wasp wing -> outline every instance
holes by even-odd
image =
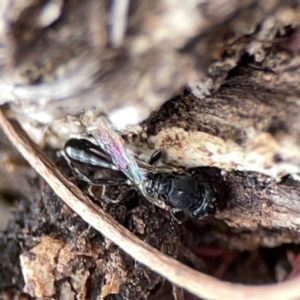
[[[121,171],[138,187],[142,190],[144,177],[142,172],[138,166],[133,155],[130,150],[125,147],[123,139],[120,136],[113,128],[112,126],[104,115],[101,115],[96,117],[94,111],[88,111],[83,117],[86,125],[88,129],[92,134],[95,140],[98,144],[105,152],[109,154],[113,162],[117,168]]]

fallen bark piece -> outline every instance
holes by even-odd
[[[55,294],[55,276],[53,272],[55,268],[57,259],[60,251],[64,245],[63,241],[53,239],[50,237],[46,236],[42,238],[40,243],[30,251],[23,254],[20,257],[22,272],[24,277],[25,283],[24,291],[28,293],[33,297],[50,297]]]

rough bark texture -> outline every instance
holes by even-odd
[[[3,1],[0,5],[0,104],[9,103],[10,111],[34,139],[53,148],[60,148],[72,133],[84,132],[84,128],[75,115],[94,106],[108,113],[116,126],[121,125],[113,117],[114,113],[126,114],[123,109],[130,106],[131,112],[124,123],[141,125],[121,131],[128,142],[141,155],[156,149],[163,150],[163,163],[186,168],[214,167],[220,170],[225,187],[223,203],[218,208],[215,218],[207,223],[189,219],[183,226],[178,225],[168,213],[149,206],[139,195],[132,195],[121,205],[111,206],[98,202],[122,224],[154,247],[203,271],[230,280],[249,283],[266,282],[284,279],[290,270],[286,259],[280,259],[290,251],[298,253],[296,246],[291,249],[286,244],[300,244],[300,185],[299,181],[300,167],[300,56],[299,3],[295,1],[132,1],[122,11],[126,21],[114,16],[114,10],[121,1],[45,1],[41,0],[21,1]],[[25,279],[25,291],[33,296],[42,297],[93,299],[100,297],[107,299],[142,299],[171,293],[169,285],[164,283],[162,278],[132,260],[73,214],[36,175],[11,149],[1,137],[0,198],[18,203],[13,219],[1,236],[0,248],[2,269],[0,285],[1,296],[30,297],[21,293]],[[240,251],[251,251],[248,268],[243,255],[239,255],[231,269],[224,272],[216,269],[199,254],[199,248],[209,245],[236,250],[221,257],[230,261]],[[48,261],[44,276],[52,281],[48,285],[38,276],[32,274],[38,260],[41,265],[45,256]],[[280,247],[267,254],[260,247]],[[183,292],[174,288],[175,299],[181,299]],[[16,261],[20,254],[24,279],[20,275],[20,267]],[[266,255],[274,255],[276,262],[265,260]],[[255,273],[255,260],[263,267]],[[86,193],[90,192],[85,184],[79,183]],[[70,176],[67,165],[59,165]],[[238,271],[241,265],[247,272]]]

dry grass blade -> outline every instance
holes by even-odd
[[[60,198],[88,223],[116,244],[136,260],[158,273],[176,285],[183,288],[200,297],[206,299],[269,299],[273,300],[280,299],[300,299],[300,293],[299,287],[300,283],[300,277],[278,284],[259,286],[247,286],[240,284],[235,284],[224,282],[196,271],[163,254],[140,240],[134,235],[119,224],[109,215],[104,212],[85,197],[81,191],[64,177],[50,160],[38,146],[34,144],[17,124],[8,120],[5,116],[4,112],[0,109],[0,125],[7,136],[24,157],[32,166],[48,183]]]

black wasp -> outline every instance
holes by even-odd
[[[223,185],[220,180],[216,180],[205,171],[213,168],[199,168],[193,169],[188,172],[160,172],[159,168],[137,161],[138,168],[142,175],[141,184],[137,185],[132,178],[128,168],[125,170],[115,163],[112,157],[99,146],[86,139],[73,139],[67,141],[64,148],[65,155],[72,164],[78,164],[114,170],[127,175],[122,178],[107,178],[91,179],[77,170],[76,175],[81,179],[93,185],[99,185],[104,187],[102,191],[105,191],[105,186],[109,185],[130,184],[140,191],[144,197],[158,206],[169,210],[173,213],[184,210],[188,210],[191,216],[196,219],[200,219],[215,213],[217,205],[222,202],[223,194]],[[118,202],[122,200],[124,195],[120,195],[114,202]],[[103,193],[104,200],[111,201]]]

